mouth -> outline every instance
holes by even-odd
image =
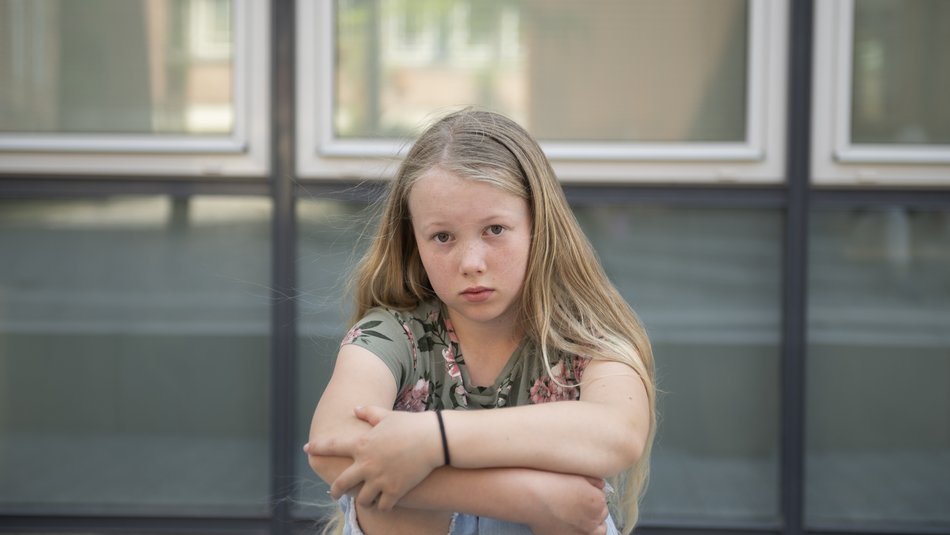
[[[470,287],[472,288],[467,288],[461,292],[462,297],[470,301],[481,301],[487,299],[493,291],[492,289],[484,287]]]

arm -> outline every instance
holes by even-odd
[[[480,470],[466,470],[450,467],[444,467],[422,473],[422,481],[398,502],[400,507],[435,511],[462,512],[528,524],[545,533],[552,524],[562,529],[572,526],[580,533],[590,533],[606,517],[606,506],[601,484],[583,477],[519,468],[496,468]],[[353,457],[361,461],[361,448],[368,445],[365,438],[374,427],[354,416],[353,407],[364,405],[393,406],[397,387],[390,371],[375,355],[361,347],[348,345],[341,348],[333,375],[316,409],[311,426],[310,441],[306,447],[311,467],[325,481],[332,484],[343,471],[355,465]],[[407,452],[423,458],[433,457],[435,465],[442,465],[441,442],[434,413],[400,413],[393,414],[415,417],[419,427],[403,435],[409,444],[389,442],[397,457]],[[367,507],[377,498],[376,490],[367,490],[365,486],[358,491],[357,503]],[[319,442],[336,447],[335,456],[316,455],[312,445]],[[402,461],[387,460],[378,465],[387,476],[399,471],[390,469]],[[392,506],[381,500],[376,504],[381,510]]]
[[[594,361],[587,366],[580,400],[483,411],[448,411],[443,413],[447,438],[454,466],[458,468],[491,468],[518,467],[577,474],[597,478],[609,477],[629,467],[638,460],[645,446],[650,424],[646,391],[641,380],[630,367],[617,362]],[[366,461],[347,470],[334,481],[333,492],[337,495],[366,481],[373,481],[375,490],[381,490],[375,482],[377,478],[388,479],[384,493],[392,492],[397,499],[412,486],[400,486],[391,467],[397,467],[396,472],[428,473],[432,467],[441,464],[440,443],[434,417],[430,414],[394,412],[373,407],[366,407],[356,412],[374,426],[373,430],[362,437],[360,457]],[[415,437],[425,437],[428,452],[423,456],[394,458],[399,444],[411,441]],[[333,454],[340,446],[324,441],[316,446],[322,454]],[[387,466],[388,474],[372,466]],[[341,450],[350,451],[351,445]]]
[[[517,466],[579,474],[599,478],[610,477],[630,467],[639,459],[645,447],[650,425],[649,405],[645,387],[635,371],[625,364],[607,361],[593,361],[586,367],[580,401],[565,401],[487,411],[451,411],[443,414],[453,465],[460,468],[503,467]]]

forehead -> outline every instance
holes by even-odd
[[[528,217],[528,204],[525,199],[488,182],[463,177],[453,172],[436,167],[420,175],[411,187],[408,196],[408,207],[413,220],[436,218],[451,218],[459,221],[475,217],[484,218],[494,214],[501,215]]]

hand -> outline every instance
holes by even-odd
[[[382,511],[390,511],[403,496],[443,463],[440,437],[436,415],[431,412],[413,413],[389,410],[378,407],[358,407],[353,411],[357,417],[373,426],[372,430],[348,440],[320,439],[306,447],[307,453],[314,455],[351,457],[354,461],[352,465],[341,473],[331,485],[331,493],[335,499],[361,486],[356,496],[356,503],[364,507],[374,507]]]
[[[605,535],[607,530],[606,521],[609,512],[607,506],[603,480],[581,476],[539,471],[535,480],[535,495],[541,508],[538,512],[536,520],[527,522],[533,533],[539,535]]]

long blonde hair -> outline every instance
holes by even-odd
[[[417,250],[408,207],[408,196],[417,179],[435,166],[464,178],[487,182],[527,200],[532,213],[533,231],[519,315],[528,337],[537,344],[549,375],[551,365],[548,355],[557,352],[625,363],[634,369],[644,383],[649,401],[650,431],[641,459],[614,482],[622,498],[613,505],[625,532],[631,532],[638,518],[640,497],[645,487],[649,470],[649,457],[656,426],[654,365],[651,346],[642,323],[604,273],[595,252],[578,224],[549,162],[537,142],[515,122],[494,112],[467,109],[449,114],[425,130],[410,149],[391,184],[374,238],[352,279],[356,320],[375,306],[404,310],[416,308],[421,302],[435,298]]]

